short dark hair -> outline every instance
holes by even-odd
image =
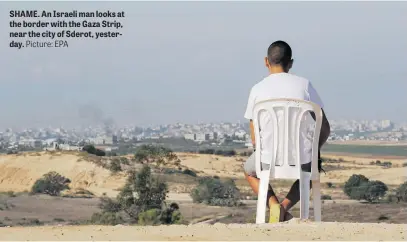
[[[280,41],[276,41],[270,45],[268,49],[267,56],[269,63],[275,65],[280,65],[284,67],[286,67],[292,59],[292,52],[291,48],[286,42],[279,40]]]

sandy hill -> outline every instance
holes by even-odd
[[[18,192],[29,191],[36,180],[40,178],[46,173],[51,171],[55,171],[62,175],[72,180],[70,187],[73,189],[78,188],[82,188],[90,191],[96,195],[101,195],[106,192],[109,193],[121,187],[125,178],[119,175],[112,176],[111,172],[92,163],[83,160],[81,156],[75,153],[58,153],[54,154],[46,153],[25,153],[16,155],[0,155],[0,191],[11,191]]]
[[[373,180],[379,180],[389,185],[398,185],[407,180],[407,167],[403,166],[403,164],[407,163],[407,158],[395,157],[371,157],[367,158],[363,156],[341,155],[324,155],[328,158],[335,159],[343,158],[344,162],[328,163],[323,165],[327,173],[322,175],[321,176],[321,182],[343,183],[353,174],[362,174]],[[247,157],[226,157],[214,155],[194,154],[178,154],[178,155],[182,161],[182,164],[198,171],[201,171],[207,174],[214,175],[238,178],[242,178],[242,165],[246,158]],[[390,161],[394,165],[390,168],[385,168],[370,164],[371,161],[379,160],[384,161]]]
[[[80,188],[85,189],[99,196],[105,193],[110,196],[117,194],[117,190],[123,186],[125,179],[125,173],[119,173],[114,175],[108,170],[101,167],[89,161],[83,154],[71,152],[55,153],[24,153],[16,155],[0,155],[0,191],[11,191],[18,192],[29,191],[36,180],[49,171],[55,171],[72,180],[70,187],[74,190]],[[352,157],[348,156],[345,162],[327,164],[327,173],[321,176],[322,182],[344,183],[352,174],[362,174],[373,180],[380,180],[389,185],[398,185],[406,181],[407,167],[401,166],[405,160],[399,159],[392,159],[393,167],[385,169],[379,166],[368,164],[373,159],[369,158]],[[227,157],[212,155],[176,153],[181,161],[181,165],[197,172],[200,176],[207,175],[224,177],[243,178],[242,171],[242,167],[245,157]],[[177,177],[173,177],[173,183],[177,181]]]

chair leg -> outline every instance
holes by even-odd
[[[312,181],[312,188],[313,200],[314,218],[315,222],[321,222],[322,218],[321,217],[321,206],[322,208],[321,201],[321,192],[320,190],[321,188],[319,179],[318,181]]]
[[[301,172],[300,185],[300,219],[308,219],[309,217],[309,210],[310,190],[310,175],[305,172]]]
[[[262,172],[260,176],[260,181],[258,193],[257,209],[256,216],[256,224],[264,224],[265,222],[266,217],[267,197],[269,183],[269,179],[270,173],[269,171],[265,172]]]

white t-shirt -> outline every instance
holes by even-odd
[[[260,82],[253,86],[250,93],[246,111],[244,117],[249,120],[252,119],[254,105],[258,102],[275,98],[290,98],[308,101],[318,104],[323,109],[323,104],[321,99],[309,80],[289,73],[278,73],[276,74],[272,74],[265,78]],[[309,163],[311,161],[312,141],[313,133],[309,131],[313,129],[314,120],[309,114],[304,116],[301,122],[300,149],[305,152],[301,154],[301,164]],[[262,148],[262,162],[269,160],[272,155],[273,140],[272,127],[265,127],[271,124],[271,117],[267,114],[262,114],[259,119],[261,129],[260,133]],[[283,145],[278,145],[277,162],[277,165],[282,157]],[[284,117],[282,111],[277,110],[278,124],[282,123]],[[294,137],[289,142],[289,149],[295,149]],[[289,152],[289,160],[295,160],[294,152]],[[283,136],[279,135],[279,144],[282,144],[283,140]],[[283,132],[283,125],[279,125],[279,133]],[[262,144],[267,144],[267,147],[266,147]]]

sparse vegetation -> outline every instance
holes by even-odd
[[[168,165],[172,165],[179,166],[181,161],[180,160],[171,150],[164,147],[152,145],[143,145],[139,147],[138,148],[134,156],[134,160],[138,163],[145,164],[151,164],[160,167]]]
[[[95,146],[91,145],[86,145],[83,147],[83,151],[86,151],[87,153],[92,154],[98,156],[106,156],[106,152],[102,150],[95,148]]]
[[[9,191],[5,192],[0,192],[0,195],[3,195],[9,197],[15,197],[18,195],[13,191]]]
[[[203,149],[198,151],[199,154],[211,154],[225,156],[234,156],[236,155],[236,151],[234,150],[220,150],[222,149],[217,150],[209,148],[207,149]]]
[[[0,211],[8,210],[14,207],[14,205],[4,200],[0,200]]]
[[[45,224],[38,219],[26,219],[24,218],[22,219],[23,221],[17,223],[18,225],[23,226],[39,226]]]
[[[62,176],[56,172],[53,171],[46,174],[41,178],[35,182],[32,188],[32,193],[34,194],[38,193],[47,194],[52,196],[56,196],[60,195],[60,192],[66,189],[69,189],[69,186],[68,186],[71,181],[69,179]]]
[[[359,200],[365,200],[369,202],[376,202],[380,200],[385,195],[388,190],[388,188],[383,182],[379,181],[369,181],[369,179],[362,175],[357,175],[353,174],[344,185],[344,191],[347,196],[352,199]]]
[[[378,219],[379,221],[388,220],[389,220],[389,217],[385,215],[380,215]]]
[[[105,212],[98,213],[94,213],[91,218],[90,221],[92,224],[109,225],[115,225],[120,224],[124,222],[123,218],[118,214],[117,213],[109,212],[103,211]]]
[[[405,182],[398,187],[396,191],[396,195],[398,202],[400,201],[407,202],[407,181]]]
[[[381,166],[385,168],[389,168],[392,167],[392,163],[388,161],[381,162],[380,160],[375,160],[377,161],[371,161],[370,164],[373,165]]]
[[[252,155],[254,153],[251,151],[246,151],[242,152],[238,155],[242,156],[247,157]]]
[[[229,179],[225,181],[218,179],[210,177],[206,177],[201,179],[200,180],[198,186],[191,191],[191,197],[195,203],[202,203],[215,206],[228,206],[228,207],[240,205],[240,193],[233,180]]]
[[[75,198],[93,198],[94,196],[95,195],[91,192],[87,190],[82,188],[79,188],[73,191],[69,191],[67,194],[63,194],[62,197]]]
[[[121,223],[124,221],[121,214],[125,214],[130,223],[136,223],[145,225],[168,224],[180,223],[182,219],[178,205],[174,203],[167,207],[165,200],[168,192],[167,184],[161,181],[156,177],[151,174],[151,170],[149,166],[145,165],[139,172],[132,170],[130,171],[125,185],[115,200],[105,197],[101,199],[100,209],[101,207],[103,213],[98,213],[92,216],[91,222],[101,224],[112,224],[110,225]]]
[[[111,160],[109,165],[109,169],[112,173],[116,173],[122,171],[121,163],[119,159],[114,159],[112,160]]]
[[[195,177],[197,177],[197,174],[193,171],[189,169],[186,169],[181,173]]]
[[[118,158],[121,164],[126,165],[130,165],[130,162],[128,158],[124,157],[120,157]]]
[[[329,195],[322,195],[321,198],[323,200],[332,200],[332,197]]]

